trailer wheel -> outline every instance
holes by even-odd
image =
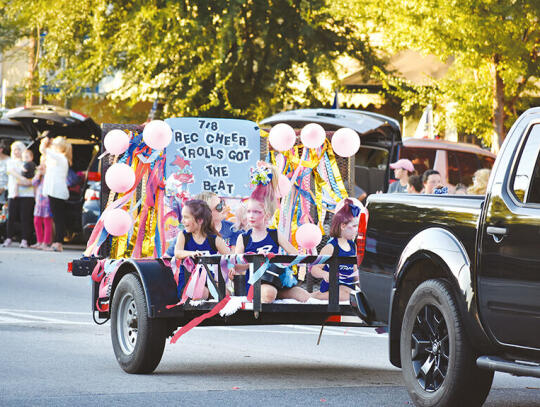
[[[493,372],[477,368],[475,353],[466,336],[461,317],[450,284],[444,280],[428,280],[417,287],[410,299],[405,310],[401,331],[400,346],[403,377],[410,396],[416,406],[481,406],[489,393],[493,378]]]
[[[165,320],[149,318],[148,315],[144,291],[140,281],[134,274],[126,274],[120,281],[115,291],[112,303],[111,320],[111,336],[114,352],[118,362],[124,371],[131,373],[149,373],[153,372],[161,360],[164,350],[166,335]]]

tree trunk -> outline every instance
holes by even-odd
[[[493,77],[493,130],[494,130],[492,142],[492,151],[497,154],[505,137],[505,133],[504,122],[505,118],[504,105],[504,83],[500,75],[499,70],[500,56],[495,53],[493,60],[493,67],[492,71]]]
[[[35,79],[36,63],[36,46],[37,44],[35,36],[32,34],[30,38],[28,50],[29,55],[28,56],[27,84],[26,95],[26,106],[33,105],[37,103],[37,96],[35,90],[35,85],[36,77]]]

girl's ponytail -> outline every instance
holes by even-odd
[[[273,215],[277,207],[277,197],[276,193],[278,180],[278,172],[275,166],[265,163],[259,162],[257,167],[251,169],[251,184],[255,186],[255,188],[251,194],[250,198],[262,203],[264,207],[265,211],[268,215]]]

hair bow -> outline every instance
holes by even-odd
[[[272,178],[272,173],[270,169],[269,168],[261,167],[256,167],[251,169],[251,184],[256,185],[262,184],[263,185],[267,185],[271,182]]]
[[[361,211],[359,207],[353,204],[349,204],[349,206],[351,213],[354,216],[352,217],[356,217],[360,215],[360,211]]]

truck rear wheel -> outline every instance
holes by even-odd
[[[476,366],[475,353],[466,336],[459,311],[451,287],[446,280],[429,280],[417,287],[410,299],[405,310],[402,326],[400,342],[402,372],[409,393],[415,405],[424,407],[437,406],[481,406],[489,393],[493,378],[493,372],[480,369]]]
[[[111,315],[111,336],[114,352],[118,362],[124,371],[131,373],[149,373],[153,372],[161,360],[164,350],[166,335],[165,320],[149,318],[148,315],[144,291],[140,281],[134,274],[127,274],[120,280],[113,297]]]

